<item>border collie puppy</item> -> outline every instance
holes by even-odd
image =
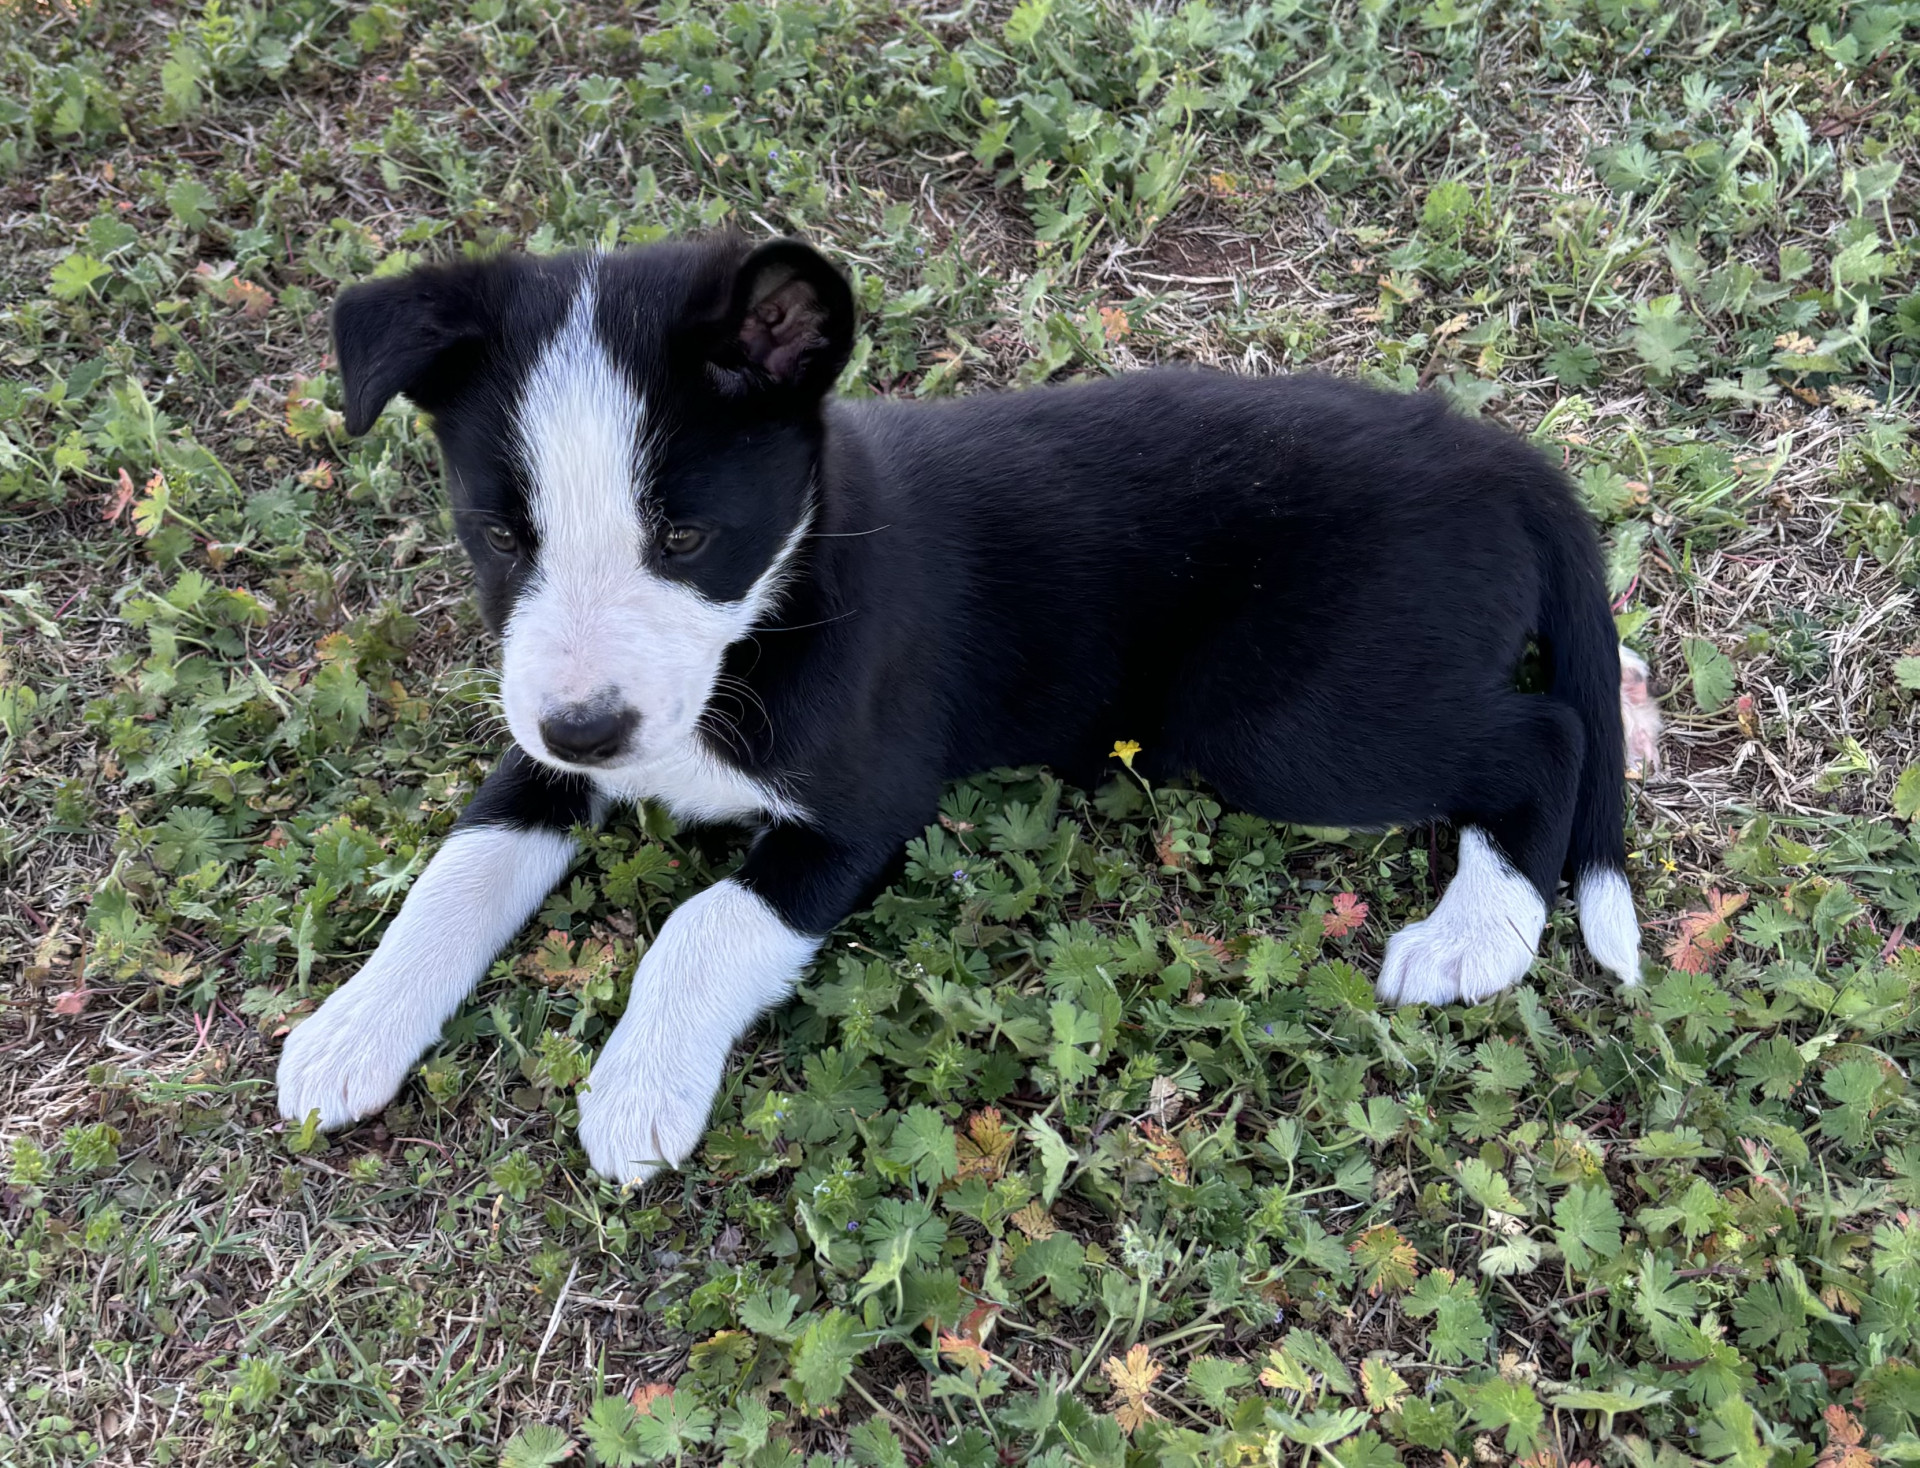
[[[576,855],[571,833],[621,801],[660,801],[681,820],[761,823],[741,868],[674,911],[639,964],[628,1005],[581,1094],[581,1140],[595,1170],[627,1182],[682,1163],[700,1141],[731,1047],[758,1015],[788,996],[829,933],[866,900],[935,813],[943,782],[988,767],[1043,764],[1090,782],[1116,739],[1138,740],[1148,776],[1200,775],[1231,804],[1280,822],[1369,827],[1449,821],[1461,827],[1458,873],[1430,915],[1391,936],[1377,986],[1385,1001],[1430,1004],[1488,999],[1526,975],[1561,878],[1572,882],[1587,949],[1625,985],[1638,980],[1638,930],[1624,869],[1622,668],[1594,533],[1560,472],[1525,443],[1424,396],[1394,395],[1316,376],[1256,379],[1188,369],[924,404],[829,397],[855,340],[854,300],[839,272],[804,244],[718,238],[623,253],[451,263],[349,288],[332,318],[350,433],[364,433],[397,393],[431,415],[486,621],[503,637],[502,703],[513,740],[359,973],[288,1037],[277,1076],[280,1113],[333,1129],[380,1110]],[[1515,686],[1529,644],[1541,650],[1548,692]]]

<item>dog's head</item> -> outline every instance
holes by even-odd
[[[457,531],[475,566],[483,615],[504,638],[503,704],[514,738],[535,758],[568,770],[639,768],[685,745],[713,691],[724,652],[763,615],[810,523],[822,400],[849,358],[854,325],[853,297],[841,274],[805,244],[717,239],[608,255],[516,256],[424,268],[351,287],[338,300],[332,321],[349,433],[365,432],[396,393],[429,413],[447,465]]]

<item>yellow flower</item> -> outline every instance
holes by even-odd
[[[1133,759],[1142,751],[1142,746],[1137,742],[1129,740],[1115,742],[1111,752],[1111,757],[1120,759],[1130,772],[1133,768]]]

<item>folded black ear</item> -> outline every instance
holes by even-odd
[[[491,315],[484,288],[487,264],[465,262],[420,268],[406,274],[353,285],[338,298],[331,316],[335,355],[343,381],[346,429],[355,436],[368,431],[393,396],[403,394],[429,413],[448,405],[473,372],[490,329]]]
[[[714,380],[729,397],[768,391],[815,399],[831,388],[846,364],[852,350],[855,312],[851,288],[839,271],[813,248],[794,240],[778,240],[758,248],[742,263],[735,277],[731,306],[715,341],[710,359]]]

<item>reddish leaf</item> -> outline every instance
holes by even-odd
[[[93,991],[82,986],[62,993],[54,1002],[53,1009],[56,1014],[67,1017],[77,1016],[86,1008]]]
[[[653,1403],[660,1398],[672,1396],[674,1388],[669,1384],[655,1382],[642,1384],[634,1388],[630,1395],[630,1401],[639,1414],[651,1416]]]
[[[227,304],[238,306],[243,316],[251,320],[263,319],[271,309],[273,302],[272,294],[257,283],[246,280],[236,280],[227,293]]]
[[[134,498],[136,491],[134,484],[127,470],[123,467],[118,472],[118,488],[102,512],[101,518],[108,523],[116,522],[127,510]]]
[[[951,1332],[943,1332],[939,1338],[939,1353],[956,1366],[983,1373],[992,1365],[992,1357],[977,1340],[970,1336]]]
[[[1880,1461],[1875,1453],[1862,1446],[1864,1431],[1862,1424],[1840,1404],[1832,1403],[1823,1411],[1828,1440],[1817,1461],[1817,1468],[1872,1468]]]
[[[1678,931],[1664,951],[1669,966],[1684,972],[1698,974],[1707,972],[1733,939],[1729,918],[1747,902],[1746,894],[1739,893],[1726,894],[1711,888],[1707,894],[1707,908],[1684,914],[1678,921]]]
[[[1189,863],[1189,856],[1176,848],[1174,830],[1170,825],[1162,828],[1156,836],[1155,847],[1157,857],[1161,866],[1165,868],[1185,868]]]
[[[1001,1309],[1000,1305],[987,1301],[976,1306],[961,1322],[961,1332],[977,1341],[984,1342],[991,1331],[993,1323]]]
[[[273,302],[271,293],[255,282],[234,277],[231,262],[217,267],[202,261],[193,271],[211,296],[229,306],[237,308],[249,320],[261,320],[271,309]]]
[[[1369,906],[1352,893],[1344,892],[1336,895],[1333,900],[1333,911],[1322,915],[1323,933],[1330,938],[1345,938],[1358,929],[1368,916]]]

